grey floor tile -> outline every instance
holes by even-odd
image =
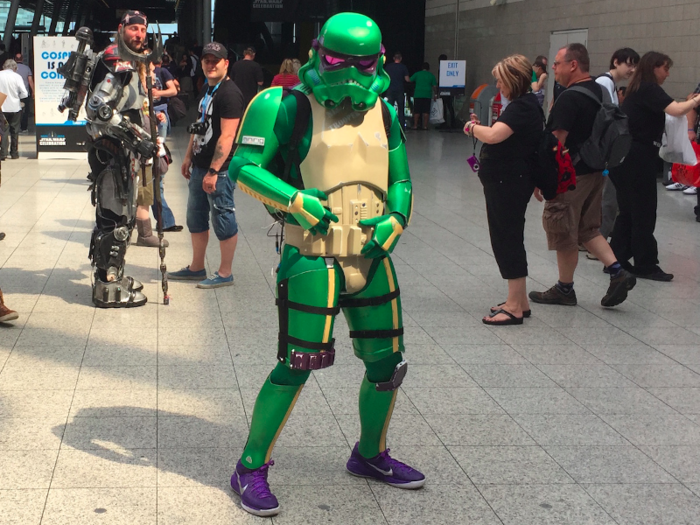
[[[471,486],[471,482],[450,451],[445,446],[416,446],[402,445],[391,449],[391,456],[407,464],[423,473],[427,479],[426,483],[433,487],[441,485],[456,486]],[[372,483],[373,487],[379,483]]]
[[[656,345],[657,350],[670,358],[682,364],[700,364],[700,344],[696,345],[678,345],[675,344],[671,345]]]
[[[66,414],[56,414],[52,416],[40,419],[20,418],[6,418],[0,420],[0,451],[9,450],[35,450],[40,449],[53,450],[59,448],[66,423]]]
[[[417,388],[403,387],[410,401],[422,415],[465,414],[503,414],[503,410],[482,388]]]
[[[700,388],[651,388],[647,390],[662,401],[684,414],[700,414]]]
[[[10,366],[6,365],[0,373],[0,391],[11,390],[74,390],[78,379],[79,368],[75,367],[44,367]]]
[[[700,454],[700,446],[639,446],[640,450],[682,483],[700,483]]]
[[[196,344],[195,345],[175,346],[170,346],[158,345],[157,363],[162,366],[166,365],[169,366],[208,365],[231,364],[232,358],[228,345],[221,345],[207,346]]]
[[[700,445],[700,427],[681,415],[671,414],[667,415],[634,414],[636,415],[601,415],[606,422],[631,442],[636,445]]]
[[[314,497],[308,497],[313,493],[314,487],[286,485],[279,487],[276,491],[282,510],[278,517],[273,518],[275,523],[288,524],[322,523],[333,524],[343,524],[351,523],[372,525],[386,523],[384,516],[374,496],[364,480],[356,480],[356,485],[350,486],[327,486],[321,491],[316,491]]]
[[[343,442],[330,443],[325,447],[306,446],[302,443],[292,446],[276,446],[272,454],[275,464],[271,470],[269,479],[272,486],[276,487],[285,486],[326,486],[357,485],[357,480],[347,472],[345,467],[351,452],[350,446]]]
[[[46,489],[26,489],[24,490],[0,490],[0,515],[2,515],[3,525],[39,525],[41,521],[48,490]]]
[[[617,445],[626,444],[624,438],[596,415],[555,415],[517,414],[513,416],[517,423],[541,446],[570,445]]]
[[[502,345],[504,340],[500,338],[484,326],[467,326],[457,327],[426,327],[430,336],[436,343],[442,347],[446,345],[461,345],[467,343],[473,344],[494,345]]]
[[[67,346],[66,347],[50,345],[41,347],[35,347],[19,346],[14,349],[6,362],[6,366],[22,368],[67,367],[79,367],[85,353],[85,345]]]
[[[538,344],[514,344],[513,348],[532,364],[549,364],[556,365],[579,364],[600,364],[600,360],[590,353],[579,346],[574,344],[562,344],[558,345]]]
[[[495,447],[485,446],[468,447],[464,446],[450,446],[449,450],[475,485],[488,484],[559,484],[574,483],[573,479],[541,448],[537,446],[499,446]]]
[[[519,446],[536,444],[510,416],[504,415],[427,415],[426,419],[430,426],[445,445],[500,446],[508,445]]]
[[[158,394],[156,388],[152,388],[140,390],[79,390],[75,391],[71,406],[70,413],[72,417],[129,417],[149,415],[155,415]]]
[[[62,449],[59,454],[51,484],[51,488],[130,488],[153,487],[157,486],[157,464],[156,451],[152,449],[128,449],[117,446],[110,448],[86,450]],[[103,447],[111,447],[106,442]]]
[[[166,366],[160,365],[158,368],[158,385],[159,389],[185,390],[192,389],[213,389],[220,388],[229,389],[238,387],[232,364],[205,365],[177,366]]]
[[[113,390],[121,390],[148,389],[156,386],[157,378],[157,370],[156,366],[101,366],[99,367],[83,367],[81,369],[76,388],[78,390],[104,389]]]
[[[50,491],[41,523],[45,525],[62,525],[70,523],[102,523],[110,525],[152,525],[156,519],[156,487],[152,488],[93,488],[71,489],[54,489]]]
[[[83,366],[92,367],[119,366],[153,366],[157,364],[157,353],[155,344],[145,345],[147,344],[140,345],[112,346],[100,346],[92,345],[87,348],[82,362]]]
[[[319,388],[315,392],[306,387],[295,408],[295,412],[304,407],[300,404],[309,396],[313,397],[312,403],[317,404],[325,404],[323,397],[330,407],[334,415],[357,415],[359,408],[359,386],[347,388],[326,388],[322,393]],[[403,389],[400,389],[397,396],[393,414],[410,414],[415,415],[419,413],[418,409],[413,404]],[[416,391],[423,391],[429,389],[413,389]]]
[[[646,485],[642,484],[618,484],[604,485],[598,484],[585,487],[586,491],[620,524],[651,525],[678,525],[695,523],[700,515],[700,499],[680,484],[673,485],[663,484]]]
[[[559,465],[579,483],[676,483],[677,481],[633,445],[623,445],[621,446],[579,446],[571,447],[545,446],[545,450],[550,454]]]
[[[52,475],[58,454],[58,449],[53,450],[3,450],[0,454],[0,490],[0,509],[3,509],[3,495],[7,496],[5,489],[15,490],[20,489],[48,489],[51,483]]]
[[[609,365],[618,364],[674,364],[672,359],[652,347],[640,343],[632,345],[619,345],[603,344],[585,345],[587,351]]]
[[[554,388],[486,388],[487,393],[509,414],[590,414],[589,410],[563,389],[556,387]]]
[[[397,414],[392,416],[387,435],[387,443],[389,447],[408,446],[441,446],[441,441],[422,416],[418,415],[411,415]],[[358,441],[360,434],[360,424],[358,416],[348,415],[346,416],[337,416],[337,421],[348,445],[353,446]],[[330,437],[328,443],[336,443],[335,437]]]
[[[409,366],[409,371],[404,380],[403,385],[407,388],[429,388],[438,385],[449,385],[456,388],[472,388],[478,386],[466,372],[457,365],[453,364],[451,365],[421,365]]]
[[[612,326],[600,326],[593,328],[563,328],[559,330],[562,334],[575,343],[581,345],[586,349],[593,345],[607,344],[618,345],[639,345],[639,340],[624,331]]]
[[[225,415],[244,416],[243,402],[241,398],[241,393],[237,388],[189,389],[172,389],[160,388],[158,392],[158,410],[160,415],[166,416],[190,416],[201,417]]]
[[[639,365],[627,364],[625,365],[612,365],[616,370],[637,384],[642,387],[700,387],[700,375],[682,365]]]
[[[509,330],[503,330],[503,327],[493,327],[494,333],[498,336],[501,341],[511,345],[520,344],[526,345],[531,344],[560,345],[570,344],[571,342],[566,336],[553,330],[549,330],[538,328],[516,326]],[[496,328],[501,328],[497,332]]]
[[[472,364],[526,364],[527,360],[521,355],[508,345],[503,344],[499,345],[470,345],[443,345],[443,349],[459,364],[463,365]]]
[[[554,387],[557,385],[534,366],[530,364],[522,365],[463,365],[462,367],[478,385],[484,388],[497,388],[501,387],[524,388],[539,388]]]
[[[621,387],[632,387],[637,386],[633,383],[607,365],[537,365],[539,369],[560,386],[566,388]]]
[[[193,416],[186,416],[176,417],[159,415],[158,420],[158,449],[192,447],[209,448],[207,447],[223,448],[235,444],[245,444],[248,432],[248,424],[243,416],[208,416],[207,419]]]
[[[159,487],[183,487],[220,486],[225,487],[233,472],[236,464],[241,455],[243,443],[232,443],[230,448],[176,448],[162,449],[158,451],[158,462],[157,481]],[[277,465],[270,473],[278,470]]]
[[[346,427],[342,424],[347,420],[358,420],[357,416],[341,416],[345,419],[336,419],[329,409],[325,413],[314,415],[292,413],[278,439],[277,444],[281,446],[323,446],[328,445],[341,446],[349,441],[344,433]]]
[[[155,412],[145,411],[152,416],[132,417],[99,417],[99,408],[93,417],[75,417],[66,425],[62,445],[81,450],[101,449],[114,446],[125,449],[137,449],[156,448],[156,421]]]
[[[453,523],[456,518],[462,523],[485,525],[496,525],[501,523],[489,506],[473,486],[451,487],[447,485],[432,485],[428,482],[423,488],[417,491],[401,491],[385,485],[372,484],[371,488],[389,525],[411,525],[417,523],[429,525],[439,525],[447,523]]]
[[[74,393],[69,390],[44,391],[36,390],[26,390],[16,391],[4,391],[0,397],[0,418],[29,418],[38,419],[49,418],[57,416],[67,416]]]
[[[551,525],[574,524],[599,525],[614,525],[615,521],[578,485],[483,485],[478,487],[481,493],[494,510],[504,525]]]
[[[436,344],[412,344],[406,347],[404,354],[411,365],[454,365],[455,361],[447,352]]]
[[[596,414],[636,414],[640,413],[661,414],[672,412],[672,408],[649,393],[644,389],[637,387],[630,388],[569,388],[567,391]]]
[[[667,328],[638,328],[634,330],[634,337],[643,342],[652,346],[661,345],[666,345],[671,341],[681,345],[695,345],[700,344],[700,335],[679,327]]]

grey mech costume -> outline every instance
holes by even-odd
[[[89,145],[88,158],[91,171],[89,178],[92,183],[92,202],[96,209],[96,223],[92,236],[89,256],[94,267],[93,302],[96,306],[104,308],[135,307],[146,303],[148,298],[141,292],[142,284],[130,277],[124,275],[125,257],[135,223],[137,191],[141,177],[149,181],[151,168],[146,162],[154,153],[156,146],[150,135],[143,127],[142,114],[146,97],[136,64],[119,56],[117,44],[96,55],[84,47],[92,41],[92,32],[86,28],[81,28],[76,36],[80,42],[79,50],[74,52],[60,72],[65,76],[67,93],[59,109],[70,108],[69,119],[76,120],[84,99],[87,123],[86,128],[92,140]]]

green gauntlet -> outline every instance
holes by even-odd
[[[390,254],[394,249],[404,229],[403,218],[398,214],[388,214],[365,220],[358,223],[362,226],[374,227],[372,240],[366,244],[361,253],[368,259],[373,259],[382,257]]]
[[[327,200],[326,194],[317,189],[297,190],[291,197],[288,210],[301,227],[308,231],[313,235],[318,234],[327,235],[329,227],[331,222],[338,222],[338,217],[332,213],[322,205],[321,200]]]

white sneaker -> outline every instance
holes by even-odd
[[[696,187],[691,186],[689,187],[688,187],[682,192],[686,195],[697,195],[698,191],[698,188]]]
[[[681,191],[685,190],[689,187],[687,186],[677,182],[675,182],[665,186],[666,190],[671,191]]]

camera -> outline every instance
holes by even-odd
[[[187,133],[194,135],[205,135],[208,130],[210,125],[208,119],[203,122],[199,121],[191,124],[187,127]]]

